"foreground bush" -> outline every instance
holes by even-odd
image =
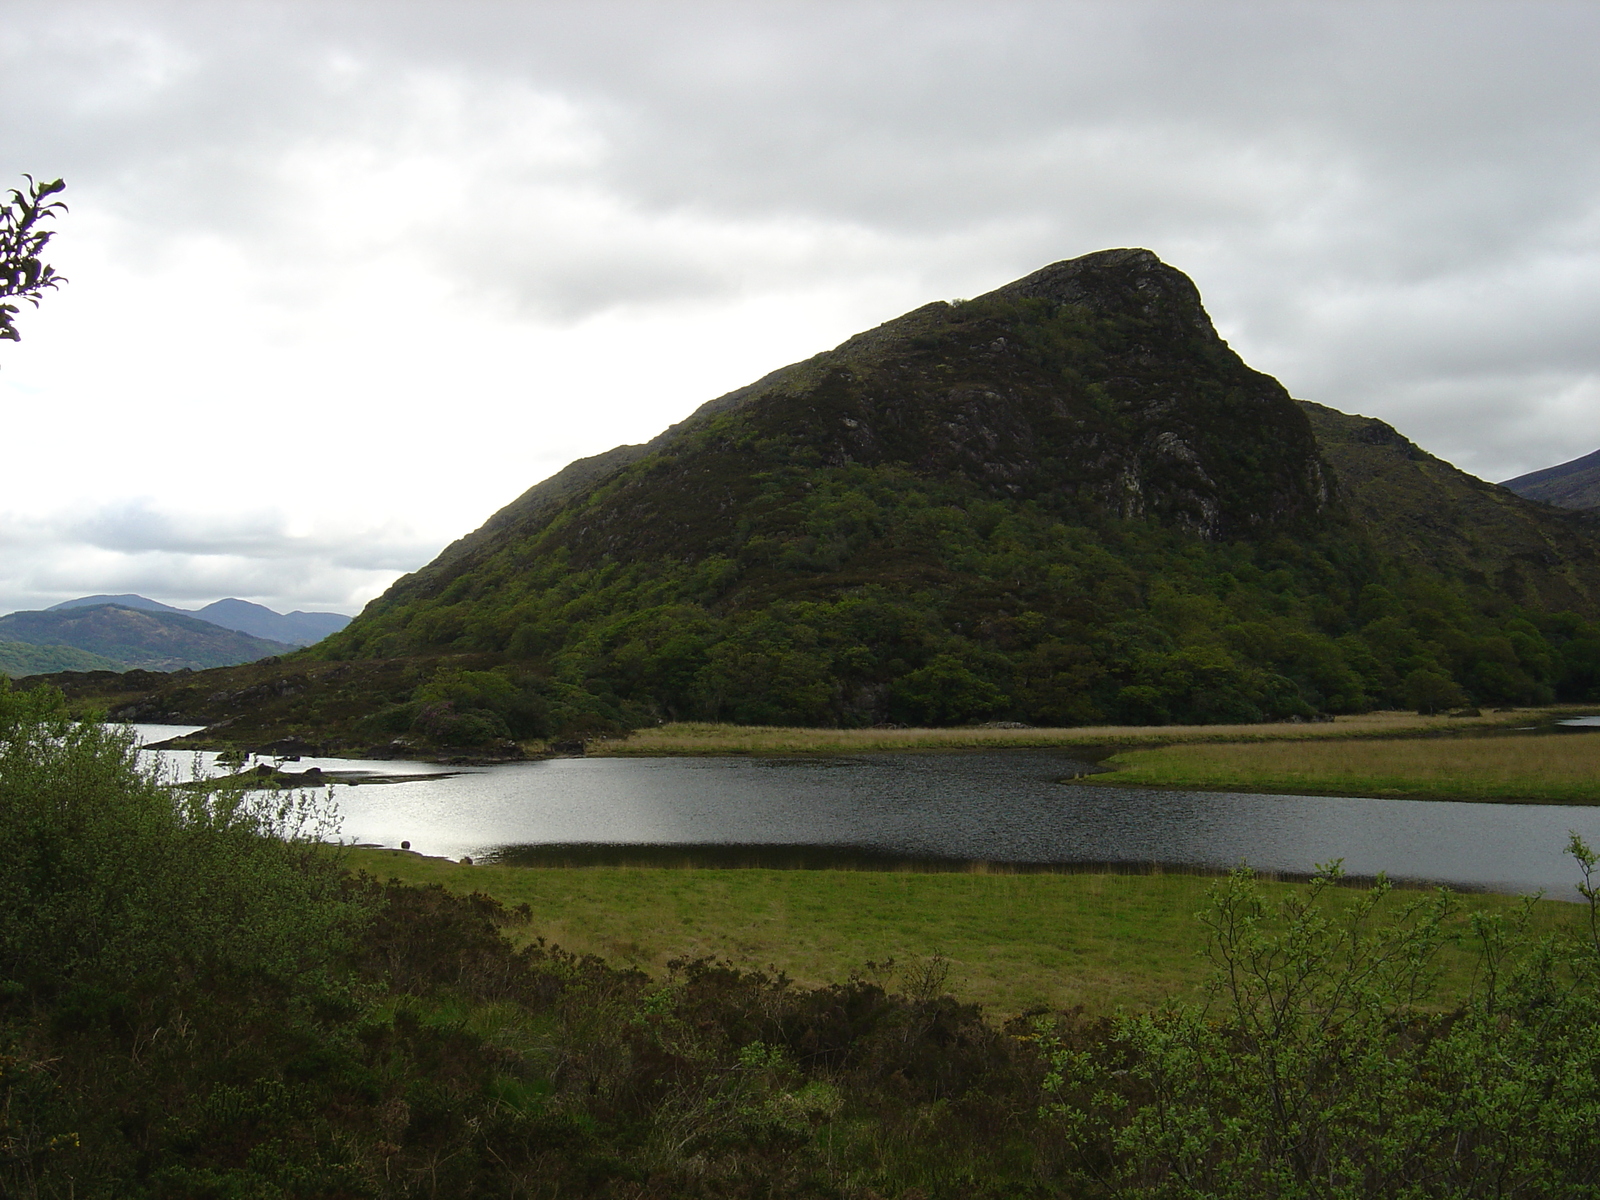
[[[1517,919],[1471,914],[1480,956],[1477,984],[1467,1003],[1447,1012],[1431,1007],[1434,959],[1444,942],[1444,921],[1461,903],[1447,891],[1399,905],[1383,880],[1341,919],[1332,921],[1318,900],[1338,876],[1335,868],[1275,910],[1265,903],[1249,872],[1241,869],[1214,890],[1214,907],[1204,916],[1217,969],[1210,1004],[1119,1019],[1106,1042],[1078,1049],[1041,1026],[1052,1064],[1045,1115],[1057,1122],[1082,1163],[1100,1163],[1082,1178],[1114,1194],[1223,1197],[1588,1196],[1600,1193],[1600,965],[1593,853],[1575,834],[1569,847],[1583,870],[1591,937],[1568,941],[1527,937],[1531,897]]]

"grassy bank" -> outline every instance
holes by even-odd
[[[915,970],[937,952],[949,963],[949,990],[1002,1016],[1041,1006],[1063,1008],[1081,1004],[1091,1012],[1158,1006],[1164,999],[1196,999],[1208,968],[1195,950],[1206,942],[1195,914],[1205,908],[1212,879],[1188,875],[920,873],[861,871],[469,867],[395,851],[351,850],[351,868],[412,883],[439,883],[460,894],[479,890],[510,906],[527,903],[535,915],[522,937],[542,936],[571,950],[661,973],[672,958],[710,956],[748,968],[776,967],[803,984],[819,985],[860,972],[879,979],[865,964],[894,959],[901,969]],[[1471,956],[1464,950],[1446,955],[1446,991],[1461,995],[1470,983]],[[1578,920],[1575,905],[1541,904],[1536,921],[1547,930]],[[1470,897],[1472,907],[1508,912],[1516,898],[1488,895]],[[1339,889],[1339,902],[1357,895],[1355,889]],[[1291,885],[1265,884],[1274,897]]]
[[[1106,760],[1113,773],[1093,777],[1094,782],[1149,786],[1409,798],[1580,804],[1600,804],[1600,734],[1578,733],[1567,735],[1506,735],[1476,738],[1408,738],[1327,742],[1261,742],[1230,744],[1186,744],[1126,751]]]
[[[1225,725],[1093,726],[1062,728],[884,728],[842,729],[677,722],[638,730],[623,738],[591,741],[585,751],[591,756],[852,753],[883,751],[1070,747],[1205,741],[1310,740],[1377,737],[1496,728],[1527,723],[1531,716],[1549,715],[1534,708],[1462,718],[1391,711],[1342,716],[1328,722]]]

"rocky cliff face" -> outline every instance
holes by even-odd
[[[669,552],[689,558],[735,551],[752,509],[770,508],[771,472],[796,466],[893,468],[931,479],[963,478],[1000,500],[1042,503],[1077,518],[1148,520],[1210,541],[1243,536],[1269,525],[1320,518],[1329,511],[1333,489],[1308,422],[1277,380],[1248,368],[1217,334],[1190,279],[1146,250],[1123,248],[1057,263],[973,301],[930,304],[710,403],[650,443],[582,460],[530,491],[421,571],[400,581],[386,601],[431,596],[509,544],[538,535],[545,550],[563,549],[577,565]]]

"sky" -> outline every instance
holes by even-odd
[[[930,300],[974,296],[1051,262],[1113,246],[1145,246],[1195,279],[1223,338],[1298,397],[1386,419],[1433,454],[1495,481],[1591,453],[1600,441],[1600,6],[1594,3],[1281,3],[735,2],[146,3],[0,0],[0,189],[28,174],[69,184],[49,259],[71,282],[18,316],[21,343],[0,343],[0,613],[94,593],[134,592],[186,608],[231,595],[279,608],[352,612],[571,459],[650,437],[707,400]]]

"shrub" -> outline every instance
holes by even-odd
[[[274,795],[170,785],[140,763],[130,732],[121,727],[71,720],[57,691],[43,687],[19,693],[0,680],[0,979],[49,993],[70,984],[110,981],[125,989],[142,978],[219,971],[289,979],[328,963],[356,911],[342,894],[339,865],[313,846],[330,830],[320,803],[305,794]]]

